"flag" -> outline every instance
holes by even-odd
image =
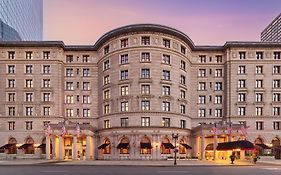
[[[61,136],[64,136],[66,133],[66,129],[64,123],[62,126],[61,132]]]
[[[50,136],[51,134],[51,128],[49,124],[48,122],[47,127],[45,130],[45,134],[46,136]]]
[[[229,123],[228,128],[227,126],[228,135],[231,135],[232,133],[232,123]]]
[[[241,131],[244,136],[247,137],[247,131],[248,127],[247,126],[246,128],[244,123],[241,127]]]
[[[76,131],[77,137],[79,137],[81,132],[80,127],[78,122],[76,125]]]
[[[212,129],[213,129],[214,136],[215,135],[217,135],[218,129],[217,128],[217,124],[215,122],[214,125]]]

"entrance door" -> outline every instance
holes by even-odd
[[[72,149],[65,149],[65,159],[72,159]]]

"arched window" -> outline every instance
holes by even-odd
[[[275,137],[272,141],[272,146],[273,148],[276,147],[280,146],[280,142],[279,138]]]
[[[186,154],[186,147],[184,146],[186,143],[184,139],[182,139],[180,140],[179,149],[179,154]]]
[[[8,142],[8,144],[12,144],[11,145],[8,149],[8,152],[6,153],[11,154],[17,154],[17,146],[16,148],[17,140],[15,138],[11,137]]]
[[[171,153],[171,149],[174,149],[174,147],[170,142],[170,140],[166,137],[162,140],[161,149],[161,154],[170,154]]]
[[[108,140],[107,137],[104,141],[105,146],[106,145],[103,150],[103,153],[106,154],[110,154],[111,150],[109,138]]]
[[[117,149],[121,150],[120,151],[120,154],[129,154],[129,142],[128,138],[124,137],[120,140],[120,142],[117,147]]]
[[[20,147],[20,149],[24,149],[25,154],[34,154],[34,140],[30,137],[29,136],[26,140],[25,144]]]
[[[140,144],[140,154],[151,154],[151,150],[152,148],[150,139],[146,136],[142,138]]]

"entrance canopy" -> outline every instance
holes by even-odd
[[[228,142],[218,143],[217,150],[230,150],[237,149],[246,150],[250,150],[255,149],[254,144],[246,140],[241,140],[239,141]]]

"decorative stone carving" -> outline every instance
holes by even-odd
[[[233,58],[236,58],[237,56],[236,52],[235,54],[234,52],[232,55]]]

